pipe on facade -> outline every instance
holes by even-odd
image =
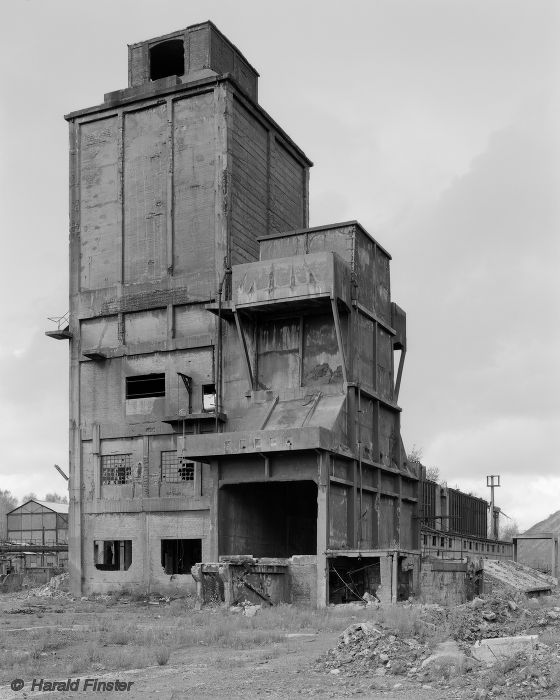
[[[222,329],[222,301],[223,289],[226,277],[232,273],[231,267],[226,266],[224,273],[218,287],[217,295],[218,297],[218,330],[217,355],[216,382],[215,431],[217,434],[219,425],[219,415],[222,409],[222,352],[223,348]]]

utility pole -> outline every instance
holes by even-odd
[[[496,525],[496,521],[494,513],[494,507],[495,503],[494,490],[496,487],[500,487],[500,475],[487,475],[487,485],[491,490],[491,537],[496,540],[498,536]]]

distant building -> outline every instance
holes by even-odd
[[[67,551],[57,551],[60,545],[68,545],[68,504],[46,502],[33,499],[9,511],[6,516],[7,526],[7,539],[12,544],[29,546],[19,551],[12,551],[3,554],[3,558],[10,558],[14,568],[18,569],[40,567],[66,567],[68,555]]]

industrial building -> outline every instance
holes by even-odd
[[[169,592],[194,590],[193,565],[200,585],[228,562],[266,574],[256,581],[280,579],[284,598],[322,605],[370,590],[383,600],[403,599],[418,588],[423,514],[418,465],[408,463],[401,436],[398,397],[407,345],[405,313],[391,300],[390,253],[356,221],[308,227],[309,158],[258,103],[258,72],[210,21],[129,46],[129,87],[104,95],[104,103],[67,114],[70,130],[70,308],[68,325],[47,334],[70,343],[70,571],[73,591],[77,594],[121,589]]]
[[[21,572],[29,569],[48,568],[65,568],[68,560],[68,504],[43,501],[32,499],[9,511],[5,516],[7,525],[7,539],[0,541],[0,573],[11,571]]]

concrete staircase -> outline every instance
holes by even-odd
[[[498,582],[512,587],[524,593],[543,593],[552,591],[558,584],[558,579],[523,565],[517,563],[511,560],[507,560],[483,559],[484,577],[492,579]]]

